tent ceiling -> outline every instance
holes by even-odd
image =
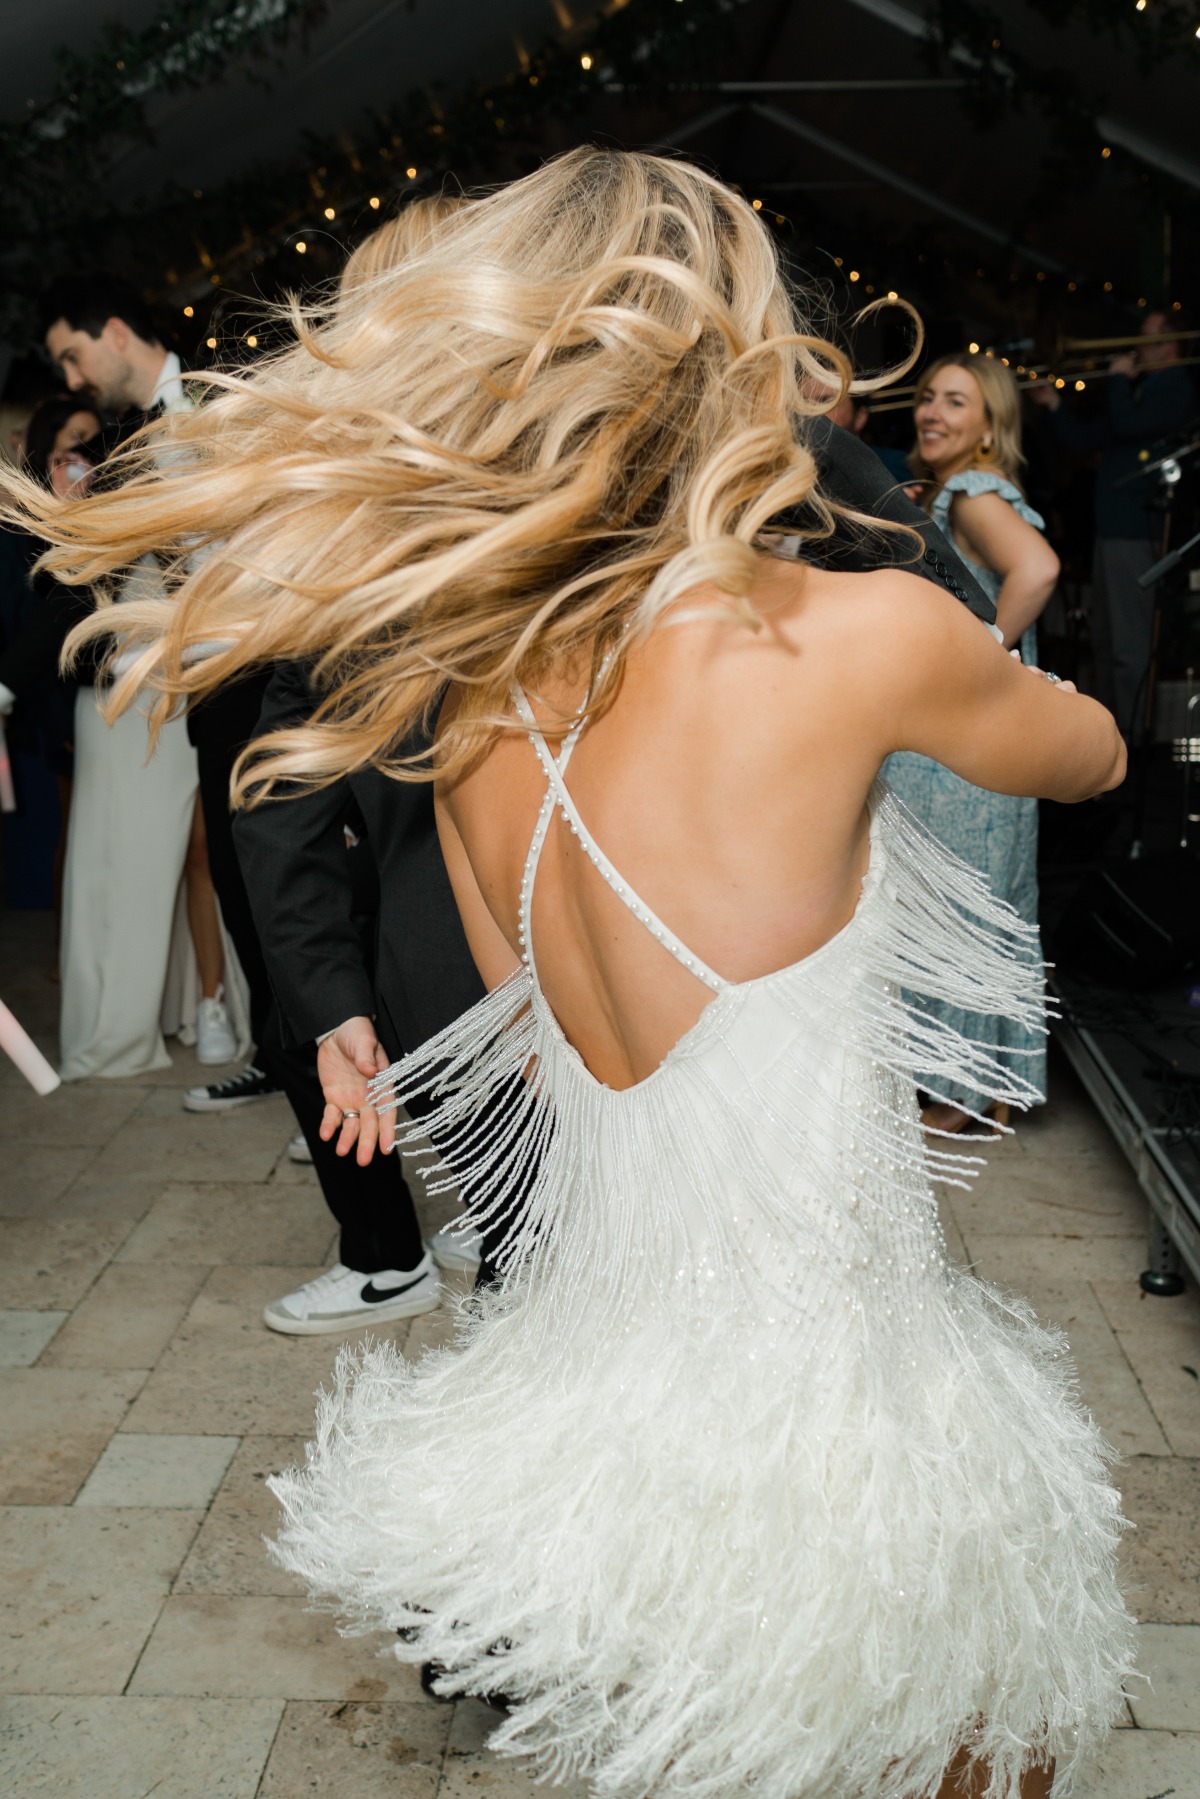
[[[873,238],[921,237],[997,265],[1008,256],[1068,277],[1129,283],[1160,254],[1150,239],[1163,228],[1142,184],[1164,170],[1200,190],[1200,159],[1193,122],[1200,53],[1148,75],[1139,73],[1127,43],[1078,26],[1055,30],[1034,0],[990,0],[1006,50],[1071,74],[1113,140],[1114,154],[1078,192],[1067,179],[1056,207],[1042,177],[1053,137],[1045,99],[990,123],[982,119],[967,67],[947,68],[935,86],[922,41],[922,0],[746,0],[736,11],[737,55],[718,75],[742,90],[680,94],[649,105],[634,94],[597,94],[593,110],[564,129],[621,143],[680,143],[802,225],[815,213],[831,246],[866,258]],[[155,142],[126,148],[111,171],[110,198],[125,209],[167,183],[209,190],[235,174],[297,155],[307,134],[354,133],[378,109],[418,88],[438,87],[449,96],[469,81],[499,79],[517,67],[519,48],[588,22],[594,0],[332,0],[311,34],[263,67],[271,86],[253,85],[240,69],[201,89],[158,97],[150,110]],[[139,29],[155,16],[155,0],[41,0],[39,5],[0,8],[0,114],[13,121],[54,84],[53,45],[90,51],[105,19]],[[845,83],[831,92],[785,84]]]

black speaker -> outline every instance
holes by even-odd
[[[1181,851],[1128,862],[1096,872],[1084,881],[1064,913],[1053,943],[1053,961],[1065,971],[1083,974],[1106,986],[1145,989],[1200,966],[1200,864]]]

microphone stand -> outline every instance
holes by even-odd
[[[1145,854],[1144,834],[1150,752],[1153,740],[1154,718],[1157,695],[1159,651],[1163,616],[1161,577],[1177,566],[1187,552],[1200,538],[1200,534],[1175,551],[1169,551],[1173,505],[1182,475],[1180,460],[1200,449],[1199,439],[1123,478],[1117,485],[1124,486],[1151,475],[1157,475],[1164,514],[1159,560],[1137,580],[1142,591],[1153,589],[1153,603],[1150,651],[1146,669],[1140,733],[1133,747],[1136,753],[1132,834],[1128,855],[1130,860],[1140,860]]]

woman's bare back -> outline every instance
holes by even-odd
[[[995,790],[1078,800],[1121,778],[1120,744],[1107,713],[1083,696],[1061,694],[1008,658],[977,620],[927,583],[901,572],[836,574],[765,558],[749,602],[760,624],[753,629],[716,588],[699,588],[628,653],[624,683],[611,710],[584,731],[570,762],[568,785],[587,828],[623,877],[693,953],[727,982],[744,982],[797,962],[829,940],[853,915],[868,861],[867,795],[881,763],[894,748],[916,748]],[[710,991],[651,936],[604,881],[556,812],[541,857],[532,907],[533,944],[540,984],[570,1042],[598,1080],[625,1089],[648,1076],[702,1012]],[[473,952],[489,987],[499,983],[519,961],[519,893],[524,863],[546,787],[546,777],[527,736],[501,738],[480,765],[437,798],[448,865]],[[582,669],[527,696],[538,717],[569,715],[584,697]]]
[[[879,762],[876,744],[857,733],[829,613],[832,600],[849,601],[863,580],[767,563],[753,602],[764,623],[757,632],[732,616],[724,596],[697,591],[684,617],[666,621],[629,655],[625,680],[613,709],[583,733],[569,765],[568,786],[588,829],[631,886],[692,951],[728,982],[742,982],[796,962],[828,940],[853,914],[869,855],[866,797]],[[712,994],[645,929],[600,876],[558,812],[540,857],[532,910],[534,951],[540,983],[569,1040],[598,1079],[622,1089],[648,1076],[697,1018]],[[546,776],[528,739],[505,738],[449,798],[449,810],[505,947],[485,974],[494,982],[516,964],[520,875],[546,787]],[[564,681],[528,698],[536,715],[571,711],[582,696],[582,683]]]

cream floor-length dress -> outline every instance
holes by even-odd
[[[193,1043],[199,981],[186,918],[182,878],[198,787],[197,760],[183,718],[164,725],[151,756],[145,715],[135,707],[110,726],[100,715],[92,687],[80,687],[75,710],[75,775],[64,876],[61,960],[60,1054],[62,1079],[132,1077],[172,1065],[163,1037],[174,1035]],[[225,995],[241,1056],[249,1047],[247,992],[231,941],[223,930]],[[157,580],[157,569],[139,566],[130,580],[140,584]]]

